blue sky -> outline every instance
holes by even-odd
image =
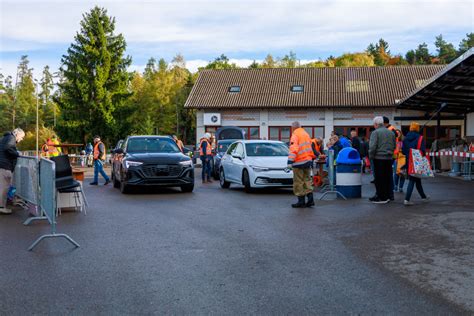
[[[21,55],[27,54],[38,78],[44,65],[49,65],[54,71],[58,68],[61,58],[73,40],[83,14],[95,5],[107,8],[109,15],[116,17],[116,31],[123,33],[128,45],[127,53],[133,57],[132,70],[142,70],[149,57],[170,59],[178,53],[184,54],[188,68],[192,71],[223,53],[240,65],[247,65],[253,60],[262,60],[268,52],[275,56],[282,56],[293,50],[302,61],[321,59],[346,52],[362,51],[371,43],[382,37],[389,42],[392,53],[403,53],[426,41],[434,53],[434,36],[441,34],[456,46],[463,37],[474,29],[474,1],[454,0],[395,0],[385,1],[381,0],[287,1],[230,0],[210,1],[197,0],[191,1],[122,1],[52,0],[46,1],[0,0],[0,35],[1,73],[14,76]]]

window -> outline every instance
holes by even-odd
[[[291,127],[269,127],[269,139],[272,140],[277,140],[285,142],[289,142],[290,141],[291,131]]]
[[[291,86],[291,92],[304,92],[304,86],[302,85],[295,85]]]
[[[232,153],[232,155],[236,155],[242,157],[244,157],[244,149],[242,143],[237,143],[237,145]]]
[[[230,155],[231,155],[237,145],[237,143],[232,143],[234,144],[231,144],[227,150],[227,151],[226,153]]]
[[[127,146],[127,152],[132,153],[176,153],[180,151],[175,142],[170,138],[151,138],[142,137],[138,138],[129,138]]]
[[[356,127],[352,126],[334,126],[334,131],[341,136],[345,136],[349,138],[351,137],[351,130],[355,130],[357,133],[358,137],[364,137],[369,140],[371,130],[373,130],[373,127],[369,126]]]
[[[266,157],[283,156],[288,156],[288,152],[289,152],[288,148],[285,144],[279,143],[250,143],[245,145],[247,156],[262,156]]]
[[[256,140],[260,139],[260,134],[259,127],[239,127],[242,128],[244,131],[245,135],[245,139],[252,140]]]
[[[238,93],[241,92],[241,86],[231,86],[228,88],[228,92],[234,93]]]
[[[317,126],[311,127],[311,126],[309,127],[303,127],[312,139],[313,138],[318,138],[316,137],[324,138],[324,127],[315,127]]]
[[[369,81],[363,80],[350,80],[346,81],[346,91],[349,92],[368,92],[369,90]]]

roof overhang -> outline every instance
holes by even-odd
[[[422,111],[427,113],[440,110],[442,112],[464,114],[474,112],[474,47],[470,49],[429,80],[421,87],[397,104],[397,109],[406,109]],[[441,110],[441,104],[444,104]]]

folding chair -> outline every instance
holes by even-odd
[[[62,155],[50,158],[56,165],[56,172],[55,170],[56,179],[57,201],[59,198],[59,193],[73,193],[74,195],[75,208],[77,209],[79,200],[80,204],[80,211],[84,210],[84,214],[87,215],[86,207],[88,203],[83,190],[82,184],[74,179],[71,165],[69,159],[68,155]],[[58,201],[57,211],[59,215],[61,212]],[[82,203],[80,200],[82,196]]]

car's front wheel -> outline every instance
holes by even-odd
[[[186,185],[183,185],[180,187],[182,192],[187,193],[192,192],[194,188],[194,184],[190,184]]]
[[[230,182],[226,181],[225,178],[224,170],[222,167],[220,168],[219,181],[221,188],[222,188],[226,189],[230,187]]]
[[[250,193],[252,192],[252,188],[250,184],[250,179],[249,174],[247,170],[244,170],[242,176],[242,182],[244,186],[245,190],[245,192]]]

